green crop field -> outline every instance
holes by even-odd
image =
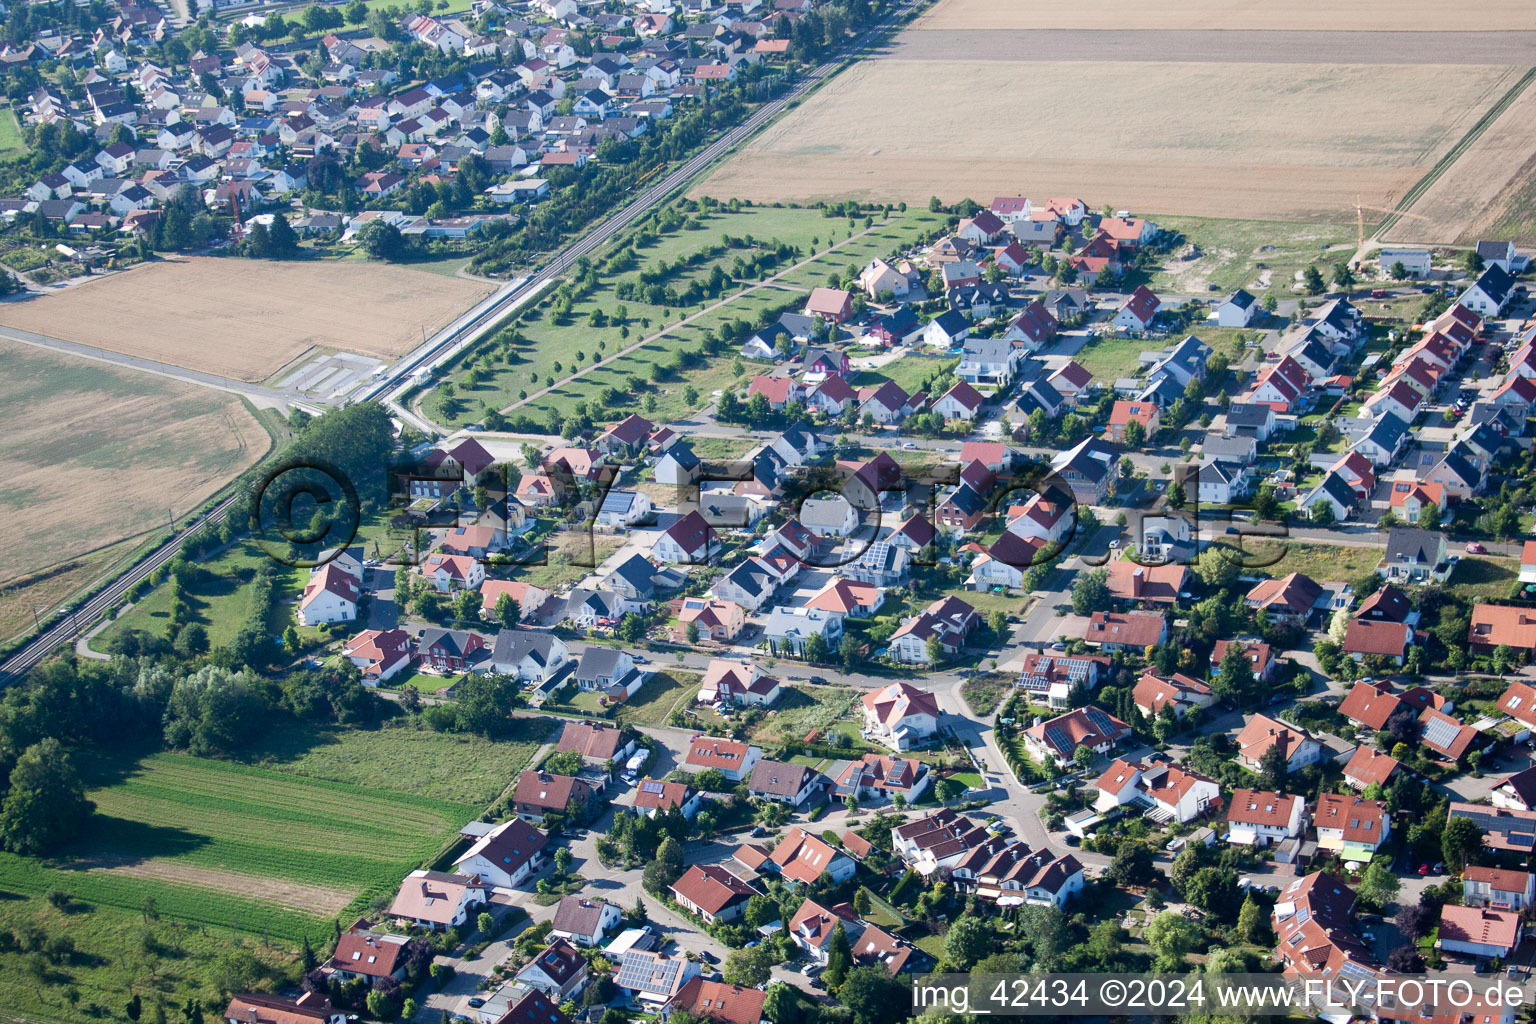
[[[641,384],[629,405],[655,399],[650,414],[660,419],[677,418],[695,410],[683,398],[690,385],[699,393],[699,406],[709,403],[711,392],[732,383],[732,352],[675,373],[670,363],[678,347],[698,351],[705,337],[732,320],[754,323],[783,309],[799,308],[809,290],[877,256],[895,252],[942,225],[942,218],[922,210],[894,213],[865,234],[864,219],[828,218],[815,209],[757,207],[702,215],[697,229],[682,228],[660,235],[655,243],[637,250],[633,268],[602,281],[557,324],[549,303],[523,314],[518,326],[526,340],[504,352],[481,345],[458,364],[448,376],[454,391],[448,396],[440,386],[422,398],[422,409],[436,420],[460,426],[480,420],[488,409],[505,408],[555,382],[565,381],[548,394],[521,405],[514,411],[541,420],[553,412],[568,415],[579,401],[595,405],[605,388]],[[784,263],[772,273],[783,276],[767,287],[755,288],[756,280],[733,281],[734,288],[715,299],[687,308],[657,306],[633,299],[619,301],[613,289],[624,281],[638,282],[641,270],[717,247],[724,236],[787,243],[809,260],[812,248],[821,253],[800,269]],[[729,274],[743,250],[731,249],[673,273],[667,282],[675,287],[707,277],[717,265]],[[596,359],[604,360],[577,379],[570,376]],[[594,310],[608,319],[604,326],[592,326]],[[628,325],[612,323],[621,306]],[[652,369],[659,364],[669,368],[655,380]],[[467,375],[472,368],[481,378],[471,386]],[[616,355],[648,338],[636,351]]]
[[[365,787],[385,785],[396,793],[479,807],[490,805],[551,735],[551,725],[542,719],[515,719],[507,736],[494,740],[471,735],[441,733],[415,728],[347,729],[333,727],[303,726],[269,732],[248,755],[248,760],[259,767],[298,776]]]
[[[458,828],[478,814],[482,807],[175,754],[124,757],[118,750],[82,762],[98,812],[86,840],[51,863],[0,854],[0,888],[32,896],[57,888],[93,903],[138,911],[151,896],[162,914],[189,922],[297,940],[343,908],[362,909],[369,901],[392,894],[401,877],[432,857]]]
[[[28,147],[20,129],[14,109],[6,108],[0,111],[0,158],[9,158],[17,156],[26,151]]]

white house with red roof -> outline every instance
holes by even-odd
[[[761,394],[774,412],[782,412],[788,403],[800,401],[804,398],[803,388],[798,381],[791,377],[783,376],[761,375],[753,377],[748,389],[748,399]]]
[[[312,573],[304,588],[297,612],[297,620],[301,625],[310,626],[356,620],[360,590],[359,578],[333,561],[318,568]]]
[[[697,511],[690,511],[668,527],[657,540],[652,549],[653,557],[663,562],[674,564],[707,564],[714,553],[718,552],[721,544],[707,520]]]
[[[1001,337],[1027,352],[1033,352],[1052,341],[1060,324],[1056,318],[1039,300],[1034,300],[1010,321],[1007,329]]]
[[[1286,756],[1288,771],[1296,771],[1320,760],[1322,748],[1318,742],[1303,731],[1287,725],[1261,714],[1254,714],[1247,722],[1236,738],[1240,764],[1252,770],[1260,770],[1263,756],[1272,746],[1278,746]]]
[[[1355,748],[1344,769],[1344,777],[1347,784],[1357,790],[1364,790],[1373,785],[1386,785],[1392,777],[1402,766],[1398,761],[1387,754],[1362,744]]]
[[[781,694],[780,680],[766,674],[755,664],[724,658],[713,658],[707,667],[698,692],[698,699],[700,703],[740,706],[770,706]]]
[[[947,420],[961,420],[969,422],[975,418],[985,401],[985,397],[966,381],[959,381],[947,392],[933,403],[932,410]]]
[[[863,696],[864,732],[867,738],[899,751],[925,743],[937,730],[941,713],[934,695],[905,682],[898,681]]]
[[[1133,804],[1145,805],[1157,821],[1187,823],[1220,803],[1220,786],[1212,780],[1174,765],[1116,759],[1094,784],[1099,793],[1094,809],[1104,813]]]
[[[683,770],[696,773],[713,769],[721,771],[727,780],[733,783],[745,781],[763,754],[758,747],[737,741],[701,735],[692,738],[687,756],[681,766]]]
[[[480,560],[470,556],[433,553],[428,556],[422,564],[419,571],[438,591],[446,593],[457,589],[476,590],[485,580],[485,565]]]
[[[842,323],[852,316],[852,295],[846,290],[827,287],[816,287],[812,292],[804,308],[805,315],[819,317],[837,323]]]
[[[378,686],[392,678],[410,665],[413,655],[409,635],[404,629],[366,630],[346,642],[341,654],[361,670],[363,685]]]
[[[1240,845],[1263,846],[1300,836],[1306,824],[1305,802],[1300,796],[1271,791],[1235,789],[1228,810],[1229,842]]]
[[[493,886],[512,889],[526,881],[544,865],[547,836],[522,818],[515,817],[493,828],[474,842],[453,864],[461,874],[476,876]]]
[[[1134,331],[1145,331],[1150,327],[1160,308],[1161,302],[1154,292],[1144,285],[1140,285],[1127,299],[1112,321],[1116,327]]]

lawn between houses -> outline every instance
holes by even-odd
[[[451,368],[446,380],[454,385],[451,397],[439,384],[420,401],[424,411],[436,420],[459,427],[482,419],[487,408],[504,408],[545,387],[550,379],[567,382],[513,410],[537,419],[570,414],[578,401],[595,405],[604,388],[623,388],[632,378],[649,383],[633,401],[655,397],[654,418],[676,419],[696,410],[683,400],[685,387],[699,392],[698,406],[708,404],[712,392],[735,382],[733,348],[684,371],[663,373],[661,381],[652,381],[654,366],[669,365],[675,351],[684,346],[697,351],[705,336],[734,320],[753,323],[780,310],[798,309],[811,290],[878,256],[890,254],[942,225],[942,216],[916,210],[895,213],[866,232],[863,218],[827,217],[817,208],[747,207],[735,212],[721,210],[693,216],[699,225],[662,234],[653,245],[636,249],[636,263],[626,271],[601,280],[595,290],[572,307],[571,314],[556,324],[550,299],[502,325],[519,329],[527,340],[498,355],[485,341],[475,346]],[[813,249],[823,253],[805,266],[791,271],[792,261],[769,272],[785,275],[772,285],[755,289],[756,280],[735,280],[719,300],[704,300],[703,307],[725,304],[701,314],[698,307],[685,309],[652,305],[638,299],[618,300],[613,289],[622,282],[638,282],[642,270],[718,246],[723,236],[787,243],[802,253],[794,262],[807,258]],[[730,275],[733,261],[747,251],[730,248],[667,278],[672,285],[705,278],[718,266]],[[608,360],[579,378],[567,379],[598,356]],[[613,321],[620,306],[626,309],[628,334]],[[658,335],[631,353],[613,356],[651,334]],[[600,309],[608,324],[593,328],[590,314]],[[471,387],[466,379],[473,368],[483,379]]]

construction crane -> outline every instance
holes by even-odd
[[[233,215],[232,238],[237,243],[243,239],[243,227],[238,200],[238,194],[232,182],[230,192],[230,203]]]
[[[1363,211],[1370,210],[1399,217],[1423,220],[1430,219],[1424,216],[1389,208],[1378,207],[1362,204],[1357,195],[1355,204],[1357,213],[1357,256],[1364,247],[1364,230]]]

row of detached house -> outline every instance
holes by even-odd
[[[36,47],[8,55],[11,63],[48,59],[74,60],[84,95],[76,100],[45,84],[26,97],[18,109],[29,123],[71,122],[100,141],[96,152],[36,181],[19,196],[0,200],[0,215],[37,214],[78,230],[142,231],[154,221],[153,207],[190,185],[211,205],[252,210],[306,188],[308,159],[329,150],[346,159],[361,148],[376,152],[384,165],[352,183],[364,200],[382,200],[414,181],[452,182],[464,157],[479,154],[499,180],[485,190],[493,204],[537,202],[549,189],[539,169],[581,167],[605,140],[634,140],[718,83],[734,79],[742,65],[782,56],[783,48],[771,45],[769,17],[797,19],[805,10],[770,11],[758,18],[744,12],[751,4],[722,7],[706,25],[681,26],[668,16],[573,13],[562,21],[536,20],[502,9],[502,28],[486,35],[456,18],[409,15],[398,24],[403,36],[469,62],[464,71],[426,82],[406,82],[380,58],[386,42],[328,34],[320,41],[328,60],[317,72],[300,67],[294,54],[243,43],[232,51],[194,53],[184,68],[126,56],[121,38],[102,31],[59,52]],[[401,218],[404,232],[457,237],[495,214],[436,219]],[[325,213],[299,229],[356,231],[370,216],[348,223]],[[591,56],[578,56],[571,44],[576,31],[597,36]],[[119,125],[130,131],[130,141],[110,141]],[[136,30],[135,44],[158,39]]]

